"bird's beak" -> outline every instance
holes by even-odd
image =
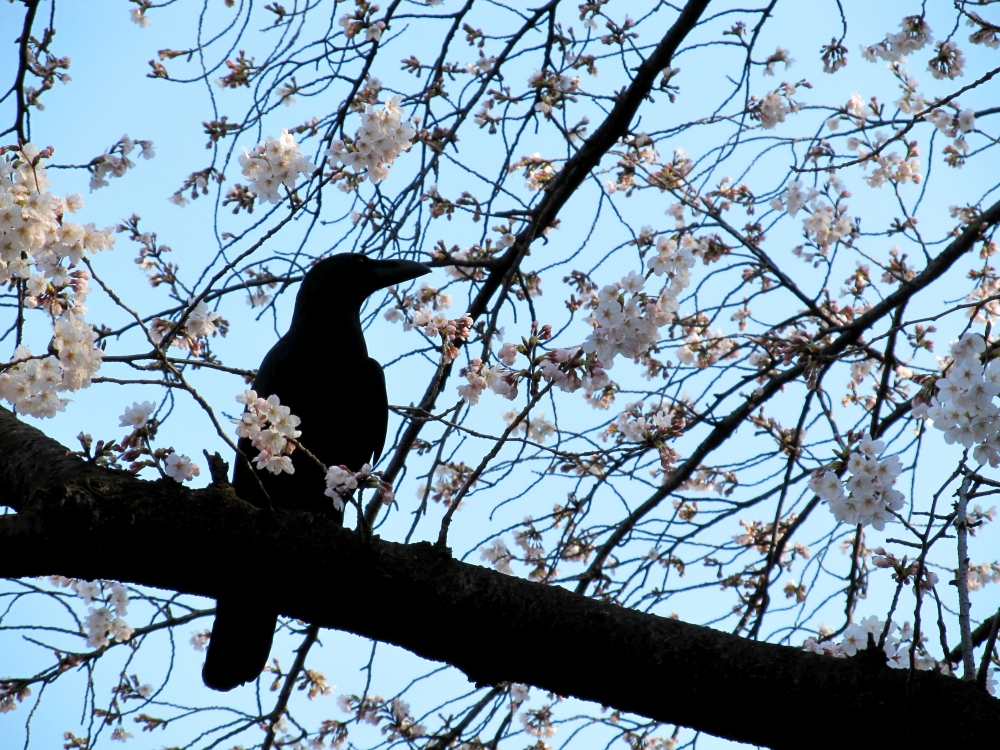
[[[431,272],[431,268],[415,261],[401,260],[378,260],[373,262],[375,275],[380,289],[417,278]]]

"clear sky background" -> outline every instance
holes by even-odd
[[[51,169],[54,194],[81,192],[85,202],[79,220],[109,227],[134,214],[169,247],[188,281],[218,252],[220,233],[249,227],[248,218],[221,211],[216,226],[213,194],[182,208],[167,201],[189,173],[210,163],[201,122],[213,118],[213,99],[221,114],[240,112],[227,98],[231,92],[150,80],[148,62],[159,49],[189,47],[200,4],[182,1],[149,16],[153,22],[144,30],[131,22],[125,0],[94,0],[57,6],[55,52],[72,56],[72,82],[45,95],[46,111],[32,114],[32,140],[38,147],[55,146],[54,165],[84,164],[123,136],[154,141],[157,157],[147,161],[132,155],[138,166],[103,189],[90,193],[85,170]],[[865,25],[848,31],[849,67],[833,78],[815,72],[819,47],[840,31],[834,3],[787,3],[780,3],[757,48],[764,54],[780,44],[799,62],[769,80],[756,73],[751,90],[760,95],[781,83],[809,76],[813,89],[800,89],[798,99],[806,103],[843,104],[854,90],[892,102],[896,89],[882,65],[862,62],[857,44],[872,44],[897,27],[901,15],[918,12],[920,3],[844,3],[849,10],[864,8]],[[134,386],[104,385],[78,393],[65,413],[38,426],[68,447],[82,430],[102,440],[123,437],[118,418],[131,402],[162,398],[162,392]],[[213,348],[225,364],[252,369],[287,326],[293,295],[286,294],[271,312],[254,321],[247,306],[234,295],[219,310],[233,325],[227,337],[213,339]],[[381,643],[377,648],[374,689],[388,696],[422,675],[434,672],[415,693],[417,714],[464,690],[465,676]],[[220,705],[219,714],[195,719],[208,724],[234,706],[252,708],[255,698],[249,686],[223,697],[204,688],[199,677],[202,656],[185,642],[192,631],[211,627],[206,620],[178,629],[172,681],[162,700],[194,705]],[[667,128],[679,107],[699,112],[722,97],[721,89],[704,86],[696,75],[707,66],[724,67],[739,58],[716,50],[694,50],[678,56],[680,99],[672,110],[665,100],[643,108],[639,131]],[[120,234],[115,249],[95,259],[96,271],[131,305],[147,313],[171,306],[164,289],[152,289],[135,260],[139,247]],[[340,633],[323,632],[324,649],[316,661],[340,694],[363,692],[373,646],[369,641]],[[32,723],[32,748],[59,747],[63,731],[77,728],[85,674],[55,684]],[[161,430],[158,444],[171,445],[203,464],[202,449],[230,454],[199,409],[182,395]],[[955,194],[974,201],[992,185],[982,175],[954,172],[934,175],[920,217],[922,231],[937,237],[949,223],[948,208]],[[478,545],[503,526],[517,524],[523,513],[517,508],[495,510],[496,496],[464,510],[473,517],[457,527],[451,541],[457,555],[479,563]],[[237,144],[251,149],[258,140],[334,107],[343,92],[335,87],[325,97],[305,98],[271,113],[256,140],[245,135]],[[598,267],[606,250],[631,238],[605,221],[571,265],[591,272],[600,283],[611,283],[632,268]],[[404,404],[419,400],[430,363],[410,360],[386,369],[391,403]],[[191,377],[204,397],[221,412],[239,413],[234,397],[243,388],[235,376],[204,372]],[[372,71],[388,85],[404,76],[395,61],[411,53],[430,58],[437,38],[396,31],[399,54],[379,58],[387,68]],[[372,355],[384,363],[412,347],[413,338],[378,318],[368,338]],[[12,70],[16,61],[13,37],[22,20],[22,5],[2,3],[0,7],[0,70]],[[556,268],[543,284],[545,295],[537,301],[540,319],[556,324],[566,319],[560,280],[569,268]],[[37,660],[15,636],[0,632],[0,676],[25,672]],[[779,187],[788,171],[785,151],[750,166],[756,192]],[[471,426],[498,434],[504,424],[499,414],[513,405],[487,393]],[[677,147],[701,156],[713,147],[711,128],[657,144],[662,155]],[[552,242],[577,247],[590,221],[575,222],[572,210],[587,205],[586,194],[571,206]],[[704,609],[721,607],[715,591],[690,595],[675,607],[682,619],[705,620]],[[0,716],[0,748],[19,747],[24,741],[24,710]],[[90,299],[89,321],[118,326],[127,318],[96,290]],[[884,614],[888,579],[873,577],[868,601],[859,606],[859,615]],[[331,697],[300,711],[313,725],[323,718],[345,719]],[[972,73],[996,66],[995,53],[962,43]],[[859,180],[857,203],[872,215],[882,201],[890,211],[892,195],[867,190]],[[455,222],[448,241],[464,246],[480,239],[481,228]],[[385,524],[384,536],[401,539],[410,525],[409,505]],[[973,560],[986,560],[996,547],[996,534],[989,530],[973,541]],[[128,747],[157,748],[170,743],[170,733],[137,733]],[[951,287],[935,287],[933,304],[963,297],[967,288],[956,276]],[[632,225],[645,224],[649,203],[616,204]],[[162,660],[131,664],[147,683],[159,679],[166,667]],[[963,97],[964,106],[988,107],[997,99],[997,86]],[[802,242],[791,221],[769,234],[791,247]],[[996,610],[1000,599],[991,588],[974,600],[977,614]],[[916,58],[911,68],[933,94],[952,89],[947,82],[935,85]],[[208,3],[204,26],[211,30],[227,13],[221,1]],[[432,518],[420,527],[413,540],[435,537],[440,508],[432,508]],[[570,747],[603,748],[600,730],[570,742]],[[109,666],[128,657],[123,653],[110,656],[99,677],[100,691],[115,676]],[[683,675],[664,675],[664,700],[683,685]],[[741,746],[712,738],[701,738],[697,747],[712,750]],[[527,471],[512,476],[504,488],[529,486],[535,478]],[[134,338],[109,344],[108,352],[137,350]],[[506,334],[515,339],[527,330],[524,322],[507,321]],[[325,209],[339,217],[351,210],[347,197]],[[227,187],[241,178],[235,161],[226,167]],[[403,503],[411,503],[417,486],[412,480],[402,488]],[[462,149],[493,147],[470,134]],[[276,241],[291,248],[298,231],[293,227]],[[286,633],[276,641],[289,660],[291,639]],[[797,116],[823,123],[824,113],[806,111]],[[464,186],[459,181],[448,183],[448,195],[457,195]],[[607,13],[622,18],[629,4],[623,3]],[[557,748],[568,739],[568,732],[548,741]],[[740,163],[724,167],[738,181]],[[582,341],[587,328],[580,319],[574,324]],[[451,404],[458,396],[450,389],[440,403]],[[443,286],[446,276],[439,270],[430,281]],[[661,205],[649,222],[663,225]],[[969,180],[982,180],[982,191],[969,190]],[[800,121],[789,120],[788,129],[805,131]],[[523,153],[546,145],[528,140]],[[45,346],[40,323],[34,346]],[[609,63],[602,77],[620,76]],[[189,553],[180,545],[168,554],[182,556]],[[489,448],[485,442],[470,455],[482,455]],[[138,659],[149,660],[153,649],[145,648]],[[29,612],[38,620],[57,613]],[[10,112],[2,109],[0,122],[10,122]],[[334,236],[319,230],[313,241]],[[195,485],[208,483],[207,469]],[[951,469],[953,458],[936,470]],[[535,706],[544,698],[533,690]],[[164,651],[173,646],[163,634]],[[362,745],[363,732],[351,738]],[[538,248],[539,266],[546,251]]]

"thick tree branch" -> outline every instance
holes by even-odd
[[[148,483],[125,473],[100,469],[66,454],[66,449],[0,407],[0,502],[20,511],[0,518],[0,547],[4,552],[1,573],[9,578],[58,574],[80,578],[114,579],[204,596],[218,595],[235,576],[255,578],[282,614],[399,645],[425,658],[450,663],[481,685],[516,681],[740,741],[777,748],[799,748],[805,736],[813,747],[849,746],[855,742],[861,719],[871,743],[960,744],[1000,736],[1000,704],[973,685],[931,672],[909,675],[864,660],[823,657],[794,648],[756,642],[705,628],[620,607],[461,562],[429,544],[402,545],[365,537],[316,518],[258,510],[240,500],[223,482],[194,492],[166,479]],[[477,624],[475,638],[454,638],[469,621]],[[782,720],[761,719],[774,704],[782,707]],[[288,575],[278,556],[310,575]],[[821,736],[815,733],[818,716],[826,717]],[[927,721],[928,716],[948,716],[948,721]]]

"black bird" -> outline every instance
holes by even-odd
[[[377,461],[383,450],[388,420],[388,402],[381,364],[369,357],[360,321],[360,310],[366,298],[377,290],[422,276],[432,270],[420,263],[402,260],[374,260],[359,254],[340,254],[319,261],[307,272],[299,289],[289,330],[264,357],[252,386],[261,399],[274,394],[300,418],[301,444],[327,466],[344,465],[354,472]],[[211,689],[227,691],[259,677],[267,661],[278,614],[266,603],[267,594],[249,584],[238,584],[218,599],[216,616],[202,678]],[[295,473],[277,475],[251,468],[237,455],[233,483],[237,495],[260,507],[289,508],[327,516],[341,526],[344,513],[335,511],[331,498],[324,496],[325,474],[299,450],[291,454]],[[237,446],[251,460],[258,454],[246,437]]]

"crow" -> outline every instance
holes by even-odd
[[[375,291],[428,274],[431,269],[417,262],[401,260],[374,260],[360,254],[344,253],[320,260],[306,274],[298,292],[289,331],[265,355],[251,387],[261,399],[274,394],[300,418],[301,444],[328,467],[342,465],[355,472],[377,461],[383,450],[388,421],[388,402],[381,364],[369,357],[359,316],[364,301]],[[257,678],[267,662],[277,617],[264,592],[255,591],[250,583],[236,583],[217,599],[216,617],[203,670],[203,682],[210,688],[224,692]],[[291,455],[295,473],[274,475],[264,470],[254,470],[237,454],[232,487],[241,498],[258,506],[294,509],[328,517],[338,525],[343,525],[343,512],[334,509],[332,500],[324,495],[326,474],[300,450]],[[237,445],[242,454],[252,460],[257,454],[245,437]]]

